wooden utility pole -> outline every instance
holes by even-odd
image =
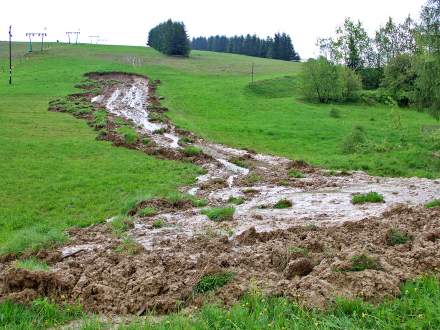
[[[10,26],[9,29],[9,83],[11,86],[12,82],[12,26]]]
[[[254,80],[254,63],[252,63],[251,72],[251,84],[253,84]]]

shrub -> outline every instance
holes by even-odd
[[[223,272],[223,273],[204,275],[193,288],[193,292],[197,294],[205,293],[211,291],[212,291],[224,286],[232,280],[234,276],[234,274],[230,272]]]
[[[353,196],[352,199],[352,203],[355,204],[375,203],[383,203],[384,201],[384,196],[376,192],[370,192],[366,194],[358,194]]]
[[[183,149],[183,154],[184,152],[185,156],[190,157],[201,155],[203,152],[203,150],[201,148],[193,146],[188,146]]]
[[[418,57],[416,64],[416,69],[417,77],[414,84],[414,99],[417,106],[420,110],[427,109],[428,113],[438,120],[440,119],[440,56],[426,55]]]
[[[283,199],[279,201],[272,207],[275,209],[284,209],[292,207],[292,202],[286,199]]]
[[[373,90],[379,88],[384,75],[383,70],[382,68],[364,68],[357,70],[357,71],[361,78],[363,88],[367,90]]]
[[[305,97],[312,100],[316,100],[322,103],[345,101],[351,101],[357,99],[357,93],[361,88],[361,82],[359,76],[352,70],[346,67],[329,62],[326,58],[321,57],[318,59],[311,59],[304,63],[301,74],[300,73],[302,91]]]
[[[214,208],[202,210],[202,214],[206,215],[209,219],[213,221],[218,222],[233,220],[233,216],[235,212],[235,208],[233,207],[225,207],[223,208]]]
[[[391,246],[399,245],[404,244],[408,241],[413,239],[413,236],[407,233],[401,232],[400,230],[393,228],[391,228],[387,233],[386,238],[387,244]]]
[[[137,140],[138,138],[137,133],[133,128],[126,126],[119,128],[117,131],[123,138],[126,144],[134,144]]]
[[[340,112],[337,108],[332,108],[329,113],[329,116],[333,118],[339,118],[341,117]]]
[[[355,153],[365,144],[366,140],[366,135],[364,130],[363,127],[359,126],[355,126],[350,134],[344,139],[342,143],[341,148],[343,154],[350,154]]]
[[[372,105],[381,104],[389,106],[393,106],[397,104],[396,103],[392,96],[389,92],[384,89],[380,88],[382,89],[364,91],[360,91],[358,94],[360,101],[368,105]]]
[[[305,178],[305,176],[302,172],[295,170],[291,170],[288,172],[288,176],[294,178]]]
[[[426,208],[439,208],[440,206],[440,199],[436,199],[438,200],[434,200],[430,202],[429,202],[426,204],[425,205]]]

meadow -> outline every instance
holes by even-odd
[[[160,160],[132,150],[112,147],[109,143],[96,140],[96,132],[85,123],[67,114],[48,112],[48,101],[75,92],[75,85],[84,79],[83,74],[92,71],[123,71],[140,73],[161,81],[158,94],[165,97],[163,104],[169,108],[168,116],[178,125],[210,141],[305,161],[328,169],[363,170],[374,175],[436,178],[440,176],[440,159],[435,154],[435,145],[424,133],[425,128],[436,127],[440,124],[428,115],[409,109],[392,108],[380,105],[344,104],[321,105],[306,102],[300,98],[297,76],[302,64],[228,54],[194,51],[189,58],[168,57],[144,47],[52,44],[42,53],[36,50],[31,54],[26,54],[26,43],[14,43],[14,77],[12,86],[7,85],[6,43],[0,43],[0,219],[0,254],[17,253],[44,248],[68,241],[66,229],[99,223],[118,213],[134,200],[147,196],[162,196],[194,181],[201,169],[189,163]],[[348,313],[315,314],[296,309],[306,320],[303,327],[329,322],[327,328],[398,328],[400,320],[407,322],[407,328],[416,328],[416,324],[398,313],[407,312],[411,315],[428,315],[426,329],[439,322],[435,315],[439,307],[433,303],[438,295],[438,284],[424,281],[414,285],[427,285],[427,295],[404,297],[386,308],[392,323],[355,323],[350,318],[353,313],[372,313],[372,321],[385,315],[380,308],[351,306]],[[235,326],[227,320],[244,316],[247,312],[237,307],[228,312],[208,306],[195,320],[172,319],[157,328],[187,328],[194,326],[201,328],[261,328],[273,323],[274,315],[287,313],[283,308],[297,308],[284,301],[271,301],[269,305],[261,301],[255,304],[255,314],[261,306],[264,320],[255,315]],[[81,313],[73,307],[71,315],[41,301],[31,310],[9,303],[0,305],[0,327],[26,329],[31,324],[38,328],[80,317]],[[358,126],[362,127],[366,137],[366,144],[362,152],[342,153],[343,140]],[[255,67],[255,83],[250,86],[250,71],[253,63]],[[274,328],[289,327],[295,320],[287,320]],[[101,328],[96,322],[87,329]],[[402,304],[409,307],[398,312]],[[339,321],[342,314],[345,324]]]

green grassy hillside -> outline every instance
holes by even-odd
[[[50,44],[47,51],[26,54],[26,43],[14,44],[14,86],[7,85],[7,60],[6,43],[0,46],[0,169],[2,174],[0,196],[0,252],[18,252],[29,247],[35,248],[63,239],[63,229],[75,225],[83,226],[101,221],[119,211],[126,201],[145,194],[163,194],[193,180],[198,171],[196,167],[186,164],[159,160],[128,150],[111,147],[108,143],[95,141],[95,134],[86,124],[68,115],[47,112],[48,101],[75,91],[74,85],[83,79],[83,74],[90,71],[118,70],[141,73],[162,81],[158,92],[165,97],[164,104],[170,108],[169,116],[179,125],[213,141],[306,161],[329,168],[364,169],[373,174],[436,177],[440,175],[440,159],[432,156],[432,145],[426,142],[421,131],[422,126],[438,124],[425,114],[407,110],[392,111],[388,108],[353,105],[321,105],[305,103],[298,96],[296,76],[302,64],[235,55],[194,51],[189,59],[166,57],[151,49],[139,47]],[[368,144],[365,152],[346,155],[341,153],[341,143],[357,124],[364,128]],[[251,63],[255,65],[255,84],[249,87]],[[334,118],[329,115],[331,108],[338,108],[341,118]],[[400,118],[402,129],[394,128],[396,112]]]

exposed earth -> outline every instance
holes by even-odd
[[[88,74],[89,80],[100,86],[99,91],[87,87],[84,93],[70,96],[71,100],[80,100],[93,105],[93,112],[76,115],[92,123],[94,111],[108,111],[106,127],[100,127],[99,138],[112,141],[115,146],[130,147],[158,157],[194,162],[206,170],[193,186],[185,187],[182,192],[208,202],[205,206],[194,206],[190,199],[174,201],[159,199],[142,201],[129,212],[135,222],[127,233],[136,246],[128,253],[118,249],[124,242],[112,232],[109,219],[104,223],[84,229],[73,229],[69,232],[71,239],[67,246],[41,252],[37,256],[51,265],[49,272],[34,272],[15,268],[14,256],[4,257],[0,267],[0,297],[26,302],[41,296],[49,296],[58,301],[80,302],[90,311],[117,314],[139,314],[152,310],[162,313],[173,311],[180,304],[187,306],[201,305],[207,299],[217,299],[229,305],[250,289],[257,288],[266,293],[291,297],[308,306],[324,307],[337,296],[359,297],[372,301],[399,295],[399,285],[404,281],[425,273],[436,272],[440,266],[440,209],[425,209],[423,204],[440,197],[440,181],[416,178],[393,178],[373,177],[361,172],[335,172],[313,167],[303,162],[256,153],[251,150],[239,150],[208,142],[172,125],[154,92],[158,82],[150,82],[146,77],[120,73]],[[194,287],[204,275],[225,273],[234,274],[231,281],[211,294],[195,293]],[[222,222],[210,220],[202,211],[208,207],[235,207],[233,218]],[[384,196],[383,203],[352,204],[353,195],[375,191]],[[136,129],[138,136],[136,141],[128,143],[117,130],[124,123]],[[50,111],[65,111],[58,103],[52,103]],[[141,216],[146,208],[154,208],[154,214]],[[396,236],[407,238],[397,244],[392,237]],[[288,202],[285,208],[276,208],[280,201]],[[159,219],[164,225],[155,225]]]

